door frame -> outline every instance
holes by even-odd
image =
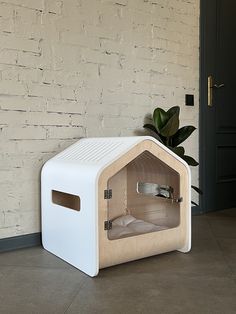
[[[204,100],[206,96],[207,90],[207,83],[206,76],[207,78],[206,59],[206,36],[205,32],[206,26],[206,19],[207,15],[206,0],[200,0],[200,37],[199,42],[200,46],[199,75],[199,186],[203,193],[202,195],[199,195],[199,209],[196,211],[199,213],[207,213],[206,197],[207,197],[204,191],[206,191],[206,158],[207,156],[205,146],[206,148],[205,141],[205,137],[207,125],[205,117],[206,117],[206,104]]]
[[[210,127],[214,125],[214,115],[215,106],[211,108],[212,112],[209,116],[209,108],[207,105],[207,99],[208,87],[207,76],[211,75],[215,76],[215,58],[214,58],[216,47],[217,30],[216,19],[213,18],[217,15],[218,5],[217,0],[214,3],[209,0],[200,0],[200,55],[199,88],[199,186],[203,193],[199,198],[199,209],[198,213],[205,213],[215,209],[207,208],[207,198],[211,198],[212,191],[207,189],[208,183],[208,175],[214,175],[210,169],[207,174],[206,168],[211,158],[210,153],[207,149],[209,140],[215,141],[214,132],[213,128]]]

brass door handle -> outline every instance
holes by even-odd
[[[218,84],[220,85],[214,84],[213,87],[219,89],[225,86],[225,84]]]
[[[212,76],[208,76],[208,106],[211,107],[213,106],[213,89],[216,88],[214,89],[219,89],[225,86],[225,84],[222,84],[224,83],[217,85],[219,84],[213,84],[213,78]]]
[[[213,78],[212,76],[208,76],[208,106],[211,107],[212,107],[213,101],[212,103],[213,99],[212,90],[213,82]]]

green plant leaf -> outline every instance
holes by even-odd
[[[159,131],[162,136],[169,137],[173,136],[177,131],[179,127],[179,117],[178,113],[175,113],[167,122],[161,129],[160,131]]]
[[[198,193],[202,195],[203,194],[202,190],[197,187],[193,185],[190,186],[194,189],[192,190],[194,190]]]
[[[161,139],[160,135],[157,130],[155,126],[151,124],[145,124],[143,127],[147,129],[148,129],[153,132],[156,139],[160,141],[160,142],[164,144],[162,139]]]
[[[185,126],[181,128],[173,135],[172,139],[172,146],[175,147],[177,146],[186,140],[192,133],[196,128],[193,126]]]
[[[168,114],[162,109],[160,108],[156,108],[153,113],[153,121],[156,128],[159,133],[160,131],[166,124],[169,118]]]
[[[151,124],[145,124],[143,127],[150,130],[155,133],[159,133],[158,132],[155,126]]]
[[[174,147],[169,147],[169,149],[170,149],[176,154],[181,157],[184,156],[185,151],[184,148],[185,147],[180,146],[178,147],[176,147],[172,148]]]
[[[187,163],[188,165],[193,166],[197,166],[199,163],[193,158],[189,156],[185,155],[181,157],[183,158],[181,159],[184,159]]]
[[[169,118],[173,116],[175,114],[177,114],[179,116],[180,111],[180,107],[178,106],[173,106],[175,107],[171,107],[167,112],[167,113],[169,117]]]

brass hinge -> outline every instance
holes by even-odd
[[[105,221],[104,224],[104,230],[111,230],[112,228],[112,221],[108,220],[109,221]]]
[[[108,189],[104,190],[104,199],[111,199],[112,197],[112,189]]]

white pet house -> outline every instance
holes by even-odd
[[[174,250],[185,252],[190,251],[191,241],[190,170],[187,164],[158,141],[151,137],[119,137],[115,138],[89,138],[80,140],[44,164],[42,172],[42,239],[44,248],[91,276],[96,276],[101,268],[150,256]]]

